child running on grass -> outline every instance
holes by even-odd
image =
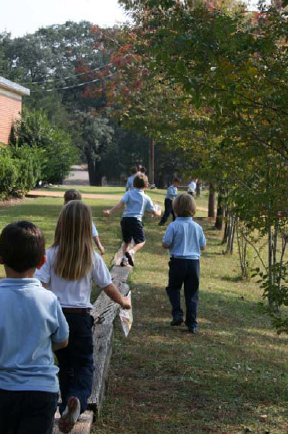
[[[177,326],[182,324],[183,320],[183,312],[181,308],[181,301],[180,292],[183,282],[186,307],[186,318],[185,323],[190,333],[197,333],[197,310],[199,290],[199,280],[200,266],[199,268],[200,250],[205,250],[206,242],[202,227],[193,221],[193,217],[196,211],[196,203],[193,197],[187,194],[180,194],[173,202],[173,206],[176,216],[176,220],[169,225],[164,236],[162,246],[169,251],[171,256],[169,264],[169,283],[166,289],[172,308],[172,317],[171,326]]]
[[[70,189],[65,192],[64,197],[64,205],[66,205],[69,201],[74,200],[82,200],[82,196],[79,190],[74,189]],[[93,221],[92,219],[92,237],[101,255],[104,255],[105,251],[105,250],[100,240],[99,235],[99,234]]]
[[[92,306],[90,302],[91,288],[91,280],[95,281],[111,299],[125,309],[129,309],[131,305],[130,298],[122,296],[112,282],[110,274],[102,258],[93,250],[92,237],[92,219],[90,207],[80,201],[73,201],[69,202],[62,210],[57,223],[53,245],[47,252],[47,261],[41,270],[37,271],[36,275],[45,287],[49,286],[51,290],[58,298],[70,329],[69,343],[67,347],[56,352],[60,370],[59,377],[62,402],[59,409],[61,416],[59,423],[59,429],[65,433],[70,432],[80,415],[87,407],[87,401],[92,392],[93,369],[93,343],[92,334],[93,318],[90,314]]]
[[[145,245],[145,234],[143,229],[142,218],[145,212],[158,216],[161,215],[161,211],[155,209],[151,198],[144,193],[144,190],[148,188],[148,179],[144,174],[138,173],[135,177],[133,183],[134,188],[130,191],[126,192],[118,204],[111,209],[103,211],[103,216],[106,217],[120,210],[125,207],[121,224],[123,243],[123,255],[121,263],[121,266],[125,266],[129,264],[134,267],[133,255]],[[132,238],[135,244],[133,249],[129,249]]]
[[[1,307],[0,328],[0,434],[52,434],[53,430],[55,412],[57,407],[59,387],[57,375],[58,369],[54,364],[53,350],[58,350],[67,346],[69,330],[68,325],[56,296],[42,287],[39,281],[33,277],[36,268],[40,269],[46,260],[45,253],[45,241],[41,230],[30,222],[20,221],[8,225],[3,230],[0,237],[0,263],[4,265],[6,276],[0,283],[0,303]]]
[[[178,188],[180,184],[181,181],[179,177],[174,177],[173,180],[172,185],[168,187],[165,199],[165,204],[164,202],[165,209],[164,213],[160,222],[159,221],[159,226],[164,226],[170,215],[172,212],[173,222],[175,219],[175,217],[172,204],[173,200],[177,197],[178,192]]]
[[[137,167],[132,167],[131,170],[131,176],[128,177],[126,185],[126,191],[130,191],[133,187],[133,182],[136,175],[138,171]]]

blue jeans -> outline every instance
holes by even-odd
[[[58,393],[53,393],[38,391],[9,391],[0,389],[0,434],[52,434],[54,423],[54,416],[56,411],[58,398]]]
[[[172,315],[174,320],[183,319],[183,311],[181,307],[181,299],[180,292],[183,282],[184,284],[184,292],[186,307],[186,317],[185,324],[189,327],[193,327],[197,326],[197,310],[199,294],[199,279],[200,265],[199,260],[171,258],[169,264],[169,279],[168,286],[166,289],[172,308]]]
[[[94,369],[93,362],[93,338],[92,334],[93,318],[89,313],[64,313],[69,326],[69,341],[68,346],[55,352],[58,360],[59,369],[59,379],[62,402],[59,407],[60,414],[62,414],[67,404],[68,398],[72,396],[79,398],[82,414],[87,408],[87,401],[92,392],[93,374]]]

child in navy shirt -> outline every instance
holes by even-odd
[[[145,243],[145,234],[143,229],[142,218],[145,212],[160,216],[161,212],[155,209],[152,200],[143,192],[148,186],[148,179],[144,174],[138,173],[135,177],[133,183],[134,188],[130,191],[126,192],[118,204],[110,210],[103,211],[103,216],[107,216],[125,207],[121,224],[123,243],[123,255],[121,263],[121,266],[125,266],[129,264],[132,266],[134,265],[133,257],[135,253],[143,247]],[[132,238],[135,244],[133,249],[129,249]]]
[[[197,311],[199,288],[199,269],[200,250],[205,249],[206,242],[202,227],[193,221],[193,217],[196,211],[196,203],[192,196],[185,194],[181,194],[174,200],[173,206],[177,219],[169,225],[164,236],[162,246],[169,251],[171,256],[169,264],[169,282],[166,289],[172,308],[172,313],[173,319],[170,325],[175,326],[181,325],[183,321],[183,311],[181,308],[181,301],[180,292],[183,282],[186,307],[186,318],[185,323],[190,333],[197,333]]]
[[[20,221],[6,226],[3,230],[0,237],[0,263],[4,265],[6,276],[0,283],[0,303],[1,307],[0,328],[0,434],[17,434],[52,434],[54,418],[58,400],[59,383],[57,377],[58,368],[54,364],[53,351],[67,346],[69,329],[61,308],[56,296],[42,287],[39,281],[33,277],[36,268],[40,269],[46,260],[45,251],[45,243],[43,235],[39,228],[27,221]]]
[[[164,202],[165,209],[164,213],[160,222],[159,221],[159,226],[164,226],[164,225],[172,212],[173,222],[175,219],[175,217],[172,204],[173,200],[177,197],[178,192],[178,188],[181,182],[180,178],[174,176],[172,185],[168,187],[165,199],[165,204]]]

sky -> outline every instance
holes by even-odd
[[[1,5],[0,20],[0,33],[4,31],[10,32],[13,37],[22,36],[28,33],[32,33],[42,27],[54,24],[62,24],[69,20],[77,22],[84,20],[103,26],[110,26],[126,20],[125,13],[119,5],[117,0],[12,0],[6,1]]]

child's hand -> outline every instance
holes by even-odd
[[[99,251],[101,255],[104,255],[105,251],[104,247],[101,245],[99,247]]]
[[[103,217],[109,217],[110,213],[110,210],[103,210]]]
[[[129,297],[123,297],[123,299],[121,307],[124,309],[131,309],[131,298]]]

